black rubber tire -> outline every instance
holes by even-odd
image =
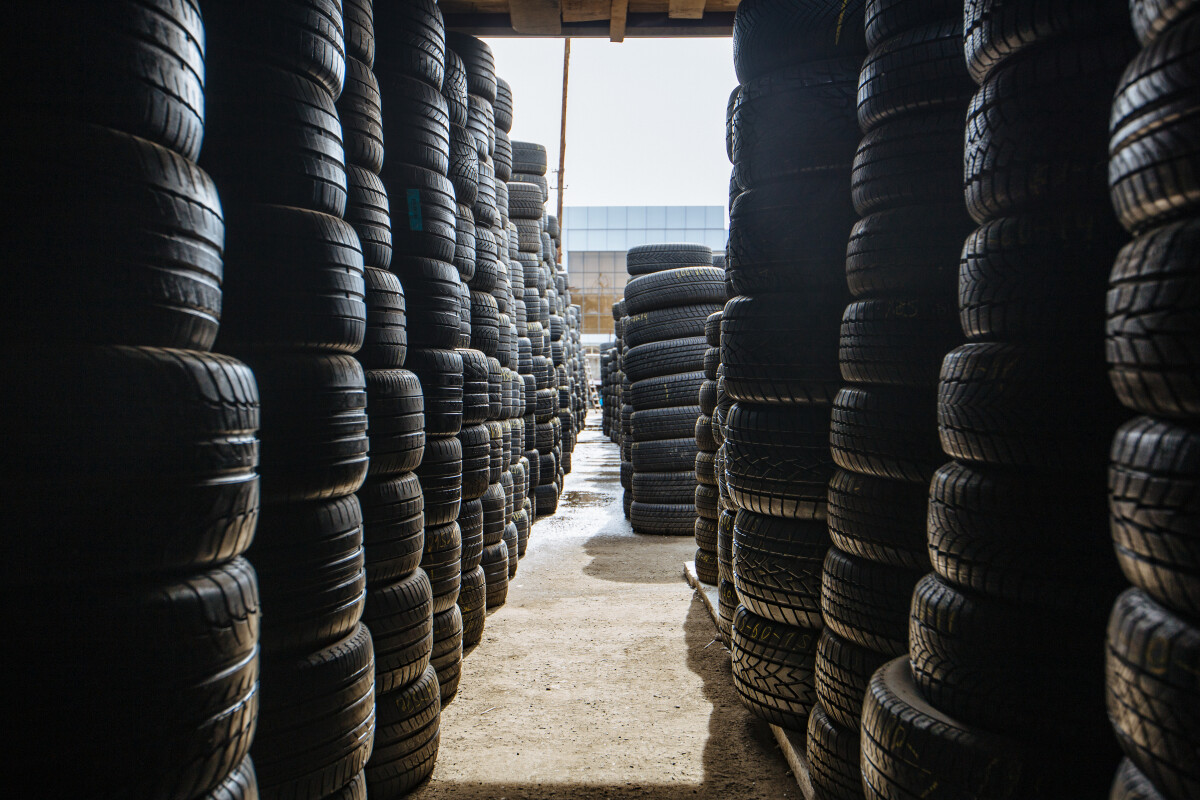
[[[704,356],[708,348],[703,339],[698,337],[674,338],[633,347],[626,351],[622,359],[622,367],[626,376],[632,382],[665,375],[671,375],[683,372],[694,372],[702,368]]]
[[[523,220],[532,223],[536,223],[539,228],[541,219],[545,212],[541,191],[535,184],[513,181],[508,181],[507,186],[509,193],[509,216],[520,231],[521,226],[519,221]],[[537,249],[530,251],[536,253],[540,248],[540,235],[537,242]]]
[[[1179,798],[1194,796],[1200,789],[1200,770],[1194,757],[1196,742],[1200,740],[1196,671],[1200,658],[1200,632],[1193,624],[1161,607],[1142,591],[1132,588],[1117,599],[1108,629],[1106,667],[1108,713],[1118,739],[1127,756],[1166,797]]]
[[[719,485],[718,479],[719,475],[717,469],[716,458],[713,453],[700,450],[696,455],[695,466],[695,474],[697,482],[706,485],[715,486]]]
[[[809,718],[807,729],[807,754],[810,767],[810,778],[816,797],[827,798],[831,800],[859,800],[863,797],[861,777],[859,767],[859,737],[857,729],[844,727],[834,723],[819,703],[814,703]]]
[[[862,138],[855,155],[851,175],[851,196],[854,207],[862,216],[903,207],[952,203],[962,195],[963,114],[961,108],[911,114],[879,123]]]
[[[735,298],[726,305],[722,325],[722,362],[725,378],[725,389],[731,398],[744,402],[798,405],[831,402],[843,383],[837,361],[837,341],[840,334],[840,318],[836,310],[843,308],[844,290],[822,291],[814,288],[811,292]]]
[[[960,342],[962,337],[956,306],[950,303],[923,299],[861,300],[848,306],[842,318],[839,352],[841,374],[845,380],[856,383],[917,387],[935,386],[944,354]]]
[[[503,220],[508,220],[508,209],[507,182],[511,179],[513,171],[513,157],[511,140],[507,132],[501,130],[497,123],[495,151],[493,158],[496,180],[497,204]]]
[[[698,400],[701,413],[711,416],[716,413],[717,409],[719,393],[718,392],[718,382],[706,379],[701,385],[698,395]]]
[[[692,267],[671,269],[632,278],[626,285],[624,295],[627,308],[631,315],[672,307],[705,304],[725,304],[726,292],[723,271],[712,267]]]
[[[723,309],[724,303],[712,303],[680,306],[655,310],[632,315],[626,318],[625,341],[626,346],[631,347],[671,339],[685,338],[702,336],[706,318],[711,314]]]
[[[831,4],[817,0],[745,0],[737,9],[733,33],[734,64],[739,83],[744,84],[764,74],[792,64],[841,56],[856,58],[865,54],[863,0],[850,0],[846,3]]]
[[[1108,800],[1165,800],[1165,798],[1144,774],[1129,760],[1125,758],[1118,769]]]
[[[367,370],[366,377],[370,446],[368,477],[381,478],[411,472],[421,463],[425,444],[424,419],[424,403],[421,385],[416,375],[406,370]]]
[[[343,13],[344,35],[346,54],[364,63],[369,67],[373,67],[375,55],[376,43],[374,28],[374,19],[373,0],[343,0]]]
[[[483,539],[485,547],[494,545],[502,540],[505,526],[506,498],[502,484],[498,480],[490,484],[481,498],[483,514]]]
[[[835,548],[830,548],[825,559],[822,580],[821,606],[825,623],[829,630],[842,638],[879,653],[896,656],[908,651],[908,622],[910,598],[923,573],[879,564],[845,554]]]
[[[684,438],[633,442],[632,453],[635,473],[642,472],[685,472],[693,468],[697,450],[694,436]]]
[[[480,424],[464,425],[457,436],[463,451],[463,465],[462,496],[464,501],[479,499],[487,489],[490,481],[491,439],[487,426]]]
[[[634,442],[642,442],[663,439],[672,439],[685,438],[694,434],[700,412],[698,406],[681,406],[635,411],[631,419]]]
[[[490,412],[490,404],[487,357],[479,351],[467,348],[457,350],[464,364],[464,391],[463,424],[470,425],[482,423],[486,421]]]
[[[95,795],[182,798],[204,796],[244,760],[252,739],[259,705],[258,652],[260,609],[254,569],[240,557],[223,566],[191,572],[188,576],[122,584],[120,592],[94,580],[60,586],[41,585],[21,590],[21,612],[10,615],[9,630],[41,655],[10,664],[6,673],[25,689],[6,698],[7,717],[32,736],[12,741],[9,752],[31,768],[50,770],[37,776],[38,791],[65,797]],[[72,769],[61,769],[61,752],[44,745],[55,740],[72,753]],[[85,654],[89,680],[78,681],[81,654]]]
[[[698,517],[694,529],[694,534],[698,549],[720,556],[717,530],[718,526],[717,520]],[[728,560],[731,570],[732,558],[732,533],[726,545],[729,551],[722,556]]]
[[[403,289],[398,279],[391,273],[370,267],[365,270],[366,327],[363,346],[355,356],[366,369],[394,369],[403,367],[407,353],[406,304]]]
[[[868,797],[883,800],[905,800],[922,796],[936,782],[936,797],[1037,797],[1036,780],[1017,741],[962,724],[938,710],[922,698],[912,678],[907,658],[898,658],[882,666],[872,678],[865,697],[861,727],[861,768],[864,791]]]
[[[258,796],[257,776],[253,767],[252,761],[247,755],[218,786],[202,796],[199,800],[255,800]],[[333,795],[330,800],[360,800],[359,795],[351,793]],[[361,800],[365,800],[365,794],[362,794]]]
[[[71,342],[116,343],[208,350],[217,336],[222,300],[222,252],[225,236],[220,199],[214,182],[191,162],[162,147],[115,130],[60,121],[39,126],[27,122],[7,140],[5,205],[9,210],[9,226],[27,233],[10,241],[2,287],[6,297],[3,331],[14,341],[31,342],[31,330],[38,330],[37,338]],[[54,292],[44,285],[46,264],[55,264]]]
[[[635,533],[653,535],[694,537],[694,525],[696,517],[695,507],[691,502],[680,504],[652,504],[633,500],[630,510],[630,521]],[[539,501],[539,515],[541,512],[541,506]]]
[[[420,677],[428,665],[432,646],[432,593],[429,579],[422,570],[418,569],[408,577],[387,586],[370,588],[362,620],[371,629],[376,651],[376,666],[375,683],[377,696],[385,696],[412,683]]]
[[[264,661],[262,676],[262,708],[252,750],[261,793],[267,797],[322,797],[337,791],[363,769],[371,752],[375,726],[375,663],[371,632],[360,624],[354,633],[321,651],[276,662]]]
[[[745,191],[774,183],[801,181],[811,173],[825,171],[843,171],[851,162],[859,131],[852,111],[860,62],[857,57],[803,63],[774,71],[743,85],[732,122],[732,158],[735,182]]]
[[[393,210],[393,243],[396,254],[403,254],[408,258],[433,259],[451,263],[455,256],[457,241],[457,207],[452,183],[444,175],[419,167],[405,164],[394,158],[386,161],[382,177],[395,206]]]
[[[694,433],[698,447],[701,451],[716,452],[720,445],[715,439],[713,432],[713,419],[708,416],[699,416],[695,418]]]
[[[829,546],[829,537],[823,522],[784,520],[741,510],[737,512],[733,540],[733,578],[740,602],[756,615],[785,625],[818,629],[823,626],[820,609],[822,563]]]
[[[513,153],[513,170],[517,173],[545,176],[548,172],[548,156],[546,146],[539,144],[521,141],[512,141]]]
[[[629,397],[632,404],[637,412],[674,407],[695,407],[701,388],[707,381],[703,372],[692,372],[644,379],[633,384]],[[683,435],[691,435],[695,417]],[[635,440],[640,437],[635,433]]]
[[[472,209],[469,205],[456,204],[456,245],[452,261],[463,281],[468,282],[474,278],[476,267],[476,253],[477,241]]]
[[[736,403],[729,413],[726,432],[726,479],[731,499],[737,507],[760,514],[793,519],[823,520],[826,515],[826,488],[834,467],[828,444],[829,408],[821,406],[755,406]]]
[[[717,586],[719,579],[719,574],[717,562],[715,554],[701,549],[697,549],[694,557],[694,561],[697,577],[701,582],[713,586]]]
[[[870,48],[878,47],[882,42],[903,32],[936,22],[962,17],[962,0],[865,0],[865,31],[867,43]]]
[[[461,429],[463,400],[463,358],[457,351],[417,348],[409,349],[406,367],[417,375],[421,383],[424,396],[426,431],[427,437],[443,437],[456,436]]]
[[[506,134],[510,132],[513,126],[514,102],[511,85],[502,78],[497,78],[497,98],[494,104],[495,108],[495,119],[497,128]]]
[[[707,346],[710,348],[720,348],[721,326],[723,312],[716,312],[708,317],[706,321],[704,334]]]
[[[507,546],[502,540],[495,544],[486,546],[481,564],[485,574],[486,588],[486,607],[489,611],[506,603],[509,585],[509,558]]]
[[[857,298],[927,297],[946,302],[957,302],[957,273],[964,240],[974,227],[960,202],[942,206],[901,208],[864,217],[853,226],[846,252],[845,269],[850,291]]]
[[[1098,544],[1097,538],[1083,532],[1108,530],[1107,507],[1102,499],[1103,477],[1081,480],[1073,472],[1061,475],[983,468],[952,462],[937,470],[929,490],[927,556],[938,574],[955,586],[1011,602],[1072,611],[1082,615],[1118,592],[1123,584],[1108,548]]]
[[[374,797],[397,797],[405,795],[431,774],[437,757],[440,740],[440,691],[437,673],[432,666],[427,666],[414,681],[395,692],[377,698],[377,727],[373,751],[365,771],[366,790]]]
[[[846,640],[827,629],[822,631],[817,647],[815,666],[815,685],[816,695],[824,711],[835,724],[855,731],[859,729],[866,690],[873,674],[889,657]]]
[[[1194,267],[1200,257],[1200,219],[1169,225],[1142,236],[1122,250],[1113,269],[1107,304],[1107,331],[1106,348],[1110,379],[1122,404],[1139,412],[1168,417],[1197,419],[1200,415],[1200,382],[1197,378],[1197,359],[1194,354],[1200,351],[1200,290]]]
[[[279,352],[247,355],[245,360],[253,369],[264,407],[275,410],[265,417],[260,437],[263,443],[261,465],[263,499],[267,502],[300,502],[330,499],[351,494],[361,486],[368,470],[368,453],[365,373],[353,357]]]
[[[1200,613],[1200,538],[1197,534],[1197,522],[1200,518],[1200,494],[1197,490],[1197,476],[1200,472],[1200,435],[1194,425],[1182,426],[1145,417],[1136,419],[1121,427],[1114,438],[1109,476],[1111,531],[1119,565],[1127,578],[1164,605],[1194,620]]]
[[[462,586],[458,600],[458,604],[463,621],[462,644],[464,649],[475,646],[481,641],[486,625],[486,580],[482,566],[478,565],[473,570],[462,574]]]
[[[1114,429],[1123,417],[1105,381],[1092,373],[1090,361],[1074,354],[1070,348],[1050,350],[1031,346],[980,343],[965,345],[946,355],[938,391],[938,423],[942,447],[947,454],[962,461],[1014,467],[1080,470],[1078,466],[1101,464],[1109,447],[1105,431]],[[1053,383],[1046,383],[1045,376],[1054,376]]]
[[[886,121],[909,115],[914,118],[943,108],[959,118],[961,132],[961,112],[977,87],[965,69],[963,58],[962,20],[955,13],[925,26],[910,28],[874,46],[863,63],[858,85],[858,121],[863,131],[871,131]]]
[[[407,577],[419,566],[424,546],[424,500],[418,478],[411,473],[397,478],[366,482],[357,493],[363,520],[367,578],[369,587],[384,586]]]
[[[457,519],[461,504],[462,468],[462,446],[456,438],[429,438],[426,443],[424,458],[415,472],[420,480],[425,501],[426,532],[435,526],[445,525]]]
[[[460,610],[456,604],[446,611],[434,615],[434,646],[430,664],[437,674],[443,708],[452,701],[456,695],[460,684],[463,648],[464,621]]]
[[[1129,7],[1134,29],[1141,44],[1147,45],[1154,41],[1162,32],[1174,26],[1177,22],[1199,10],[1194,0],[1131,0]]]
[[[377,175],[362,167],[351,165],[347,169],[348,198],[344,219],[353,226],[358,235],[363,254],[365,266],[386,270],[390,265],[393,251],[389,200],[384,185]]]
[[[474,140],[481,163],[489,162],[494,151],[494,113],[491,105],[487,100],[472,93],[468,95],[468,122],[466,127]]]
[[[446,37],[447,46],[460,55],[464,62],[468,76],[468,84],[470,93],[481,97],[490,103],[494,103],[497,97],[497,83],[494,56],[489,46],[481,40],[469,35],[455,32],[447,32]]]
[[[412,0],[404,3],[379,2],[373,10],[376,40],[388,42],[386,47],[376,50],[376,70],[381,73],[385,70],[419,78],[432,87],[440,90],[443,86],[448,55],[442,14],[435,0]]]
[[[388,71],[380,71],[379,84],[383,107],[386,111],[388,150],[393,153],[403,153],[403,162],[411,166],[429,170],[440,175],[447,175],[449,167],[450,145],[450,119],[447,101],[438,90],[419,79]],[[391,174],[390,165],[384,174]]]
[[[455,189],[456,203],[472,208],[477,199],[480,180],[478,155],[475,142],[465,128],[452,124],[450,128],[449,168],[448,176]]]
[[[704,355],[704,373],[707,379],[715,381],[717,378],[721,360],[721,352],[719,346],[707,348]]]
[[[877,477],[926,484],[945,459],[938,442],[934,393],[932,389],[914,389],[895,387],[857,386],[843,388],[836,397],[832,408],[830,442],[834,461],[843,469]]]
[[[430,580],[432,595],[432,607],[434,615],[445,613],[456,603],[460,587],[462,547],[461,532],[456,520],[443,525],[427,525],[425,531],[424,549],[421,567]]]
[[[631,248],[627,254],[627,270],[630,276],[644,275],[670,269],[712,265],[712,250],[706,246],[694,244],[671,243],[642,245]]]
[[[457,520],[460,530],[460,535],[463,543],[461,573],[464,577],[481,563],[482,552],[485,545],[483,527],[484,519],[482,498],[473,500],[464,500],[461,506],[459,516]]]
[[[756,716],[788,730],[800,731],[805,729],[809,712],[816,701],[813,685],[815,654],[819,631],[775,623],[755,615],[743,606],[738,606],[733,617],[731,644],[733,684],[744,705]]]
[[[469,120],[469,92],[467,75],[465,65],[460,56],[452,50],[447,50],[445,62],[445,73],[441,86],[441,92],[447,103],[451,126],[465,130]],[[474,155],[478,158],[477,150],[473,149]],[[474,148],[474,140],[470,140]]]
[[[538,519],[556,514],[560,493],[559,488],[553,480],[554,476],[543,472],[540,477],[544,482],[549,478],[551,482],[538,485],[533,493],[535,501],[534,505]]]
[[[221,185],[223,201],[257,202],[304,208],[342,217],[346,209],[347,189],[342,132],[334,98],[327,88],[298,73],[273,66],[251,62],[228,50],[211,48],[206,61],[206,127],[200,163]],[[218,31],[210,25],[207,33],[211,41],[229,42],[229,38],[217,39]],[[239,13],[235,27],[250,30],[245,15]]]
[[[716,520],[719,514],[719,493],[716,486],[701,484],[694,486],[694,503],[697,515],[702,518],[706,518],[710,520]]]
[[[1035,49],[995,70],[972,100],[967,113],[964,166],[964,192],[968,211],[977,223],[1019,212],[1107,205],[1107,112],[1120,74],[1134,54],[1137,45],[1126,30],[1086,39],[1064,41],[1060,46]]]
[[[929,490],[927,485],[882,479],[838,469],[830,482],[828,498],[828,521],[830,537],[834,545],[844,552],[869,560],[909,569],[922,569],[929,567],[930,551],[926,544],[926,518],[929,508]]]
[[[343,140],[346,162],[365,168],[377,175],[382,168],[384,157],[384,146],[381,99],[378,81],[369,66],[354,58],[348,58],[346,62],[346,83],[337,105],[343,131]]]
[[[472,327],[471,348],[479,351],[488,356],[496,356],[499,346],[499,311],[494,297],[489,294],[479,291],[471,291],[471,305]]]

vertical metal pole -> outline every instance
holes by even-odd
[[[567,125],[568,91],[571,45],[571,38],[564,38],[564,53],[563,70],[560,148],[558,171],[557,216],[561,230],[563,222],[563,200],[565,169],[566,139]],[[557,255],[558,263],[562,263],[563,255],[561,247]]]

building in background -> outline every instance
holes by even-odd
[[[563,231],[563,246],[573,300],[582,307],[582,340],[589,357],[592,378],[599,379],[598,349],[613,338],[612,305],[621,299],[627,279],[626,254],[630,248],[643,244],[681,242],[704,244],[716,251],[724,251],[727,240],[724,206],[581,206],[564,208]]]

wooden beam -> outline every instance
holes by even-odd
[[[562,19],[561,12],[561,0],[510,0],[510,16],[513,28],[517,33],[531,35],[560,35]]]
[[[562,21],[568,23],[602,21],[606,21],[610,18],[611,6],[611,0],[563,0],[562,11]]]
[[[610,41],[618,43],[623,42],[625,37],[628,8],[628,0],[612,0],[611,7]]]
[[[699,19],[703,18],[706,5],[706,0],[670,0],[668,17],[674,19]]]

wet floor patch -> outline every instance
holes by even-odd
[[[576,508],[599,507],[611,503],[613,499],[612,495],[593,492],[581,491],[569,491],[564,494],[561,502],[569,507]]]

